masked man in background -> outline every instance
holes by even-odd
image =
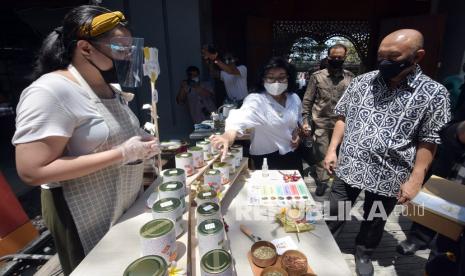
[[[318,196],[323,196],[328,186],[329,176],[324,168],[323,162],[332,134],[337,117],[333,112],[335,106],[355,75],[351,72],[342,68],[347,55],[347,49],[345,45],[341,44],[335,44],[328,49],[327,68],[317,71],[311,75],[307,87],[303,100],[303,127],[306,135],[314,140],[313,147],[313,159],[316,163],[316,183],[317,187],[315,193]]]

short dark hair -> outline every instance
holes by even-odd
[[[290,93],[294,93],[297,89],[296,79],[297,77],[297,72],[295,66],[289,63],[285,58],[281,57],[273,57],[264,65],[259,74],[259,78],[257,86],[259,91],[256,92],[261,92],[265,91],[264,84],[264,79],[267,72],[271,69],[277,68],[281,68],[285,70],[288,76],[288,87],[287,91]]]
[[[213,45],[215,44],[205,44],[201,47],[206,50],[210,53],[213,54],[218,53],[218,52],[215,46]]]
[[[328,48],[327,55],[329,56],[332,49],[341,48],[343,48],[345,52],[346,55],[348,51],[347,46],[344,46],[346,45],[339,43],[337,43]]]
[[[186,73],[194,72],[194,71],[198,73],[200,73],[200,69],[198,67],[194,66],[190,66],[186,69]]]

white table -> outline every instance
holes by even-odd
[[[253,242],[240,231],[239,224],[244,224],[256,235],[265,240],[269,241],[287,236],[291,237],[303,253],[307,256],[309,264],[315,273],[319,276],[326,275],[330,276],[337,275],[339,276],[352,274],[338,246],[324,221],[320,221],[315,224],[316,229],[311,232],[301,233],[299,235],[300,242],[296,239],[296,234],[292,233],[285,233],[283,228],[276,223],[269,215],[273,213],[276,208],[268,207],[271,212],[266,212],[267,207],[259,206],[247,206],[247,181],[251,179],[244,176],[231,186],[230,190],[223,200],[223,205],[222,210],[224,214],[224,219],[228,223],[229,227],[228,237],[237,272],[237,275],[251,275],[251,270],[247,255]],[[270,177],[283,177],[276,171],[270,171]],[[249,213],[253,208],[253,214]],[[245,216],[243,212],[247,212]]]
[[[146,200],[161,182],[161,178],[158,178],[135,202],[109,231],[97,244],[72,273],[71,275],[87,276],[91,275],[120,276],[131,262],[142,256],[140,247],[139,232],[140,228],[146,223],[153,219],[150,208],[146,207]],[[186,212],[183,216],[183,221],[185,232],[177,241],[177,266],[187,271],[188,267],[188,236],[187,232],[189,228],[187,224],[189,214]],[[187,178],[187,185],[188,187],[208,169],[219,156],[218,154],[202,168],[197,170],[195,174]],[[189,204],[189,195],[186,198],[186,204]]]
[[[237,275],[252,275],[246,254],[253,243],[239,229],[239,224],[244,224],[263,239],[270,240],[290,235],[301,251],[305,253],[314,272],[319,275],[352,275],[336,243],[324,222],[318,222],[313,233],[299,233],[300,244],[297,240],[295,234],[288,234],[265,216],[258,221],[245,219],[235,215],[243,208],[250,208],[247,204],[247,191],[244,187],[248,181],[245,173],[229,189],[222,201],[222,209],[226,221],[229,225],[228,240],[229,238]],[[145,206],[145,201],[161,180],[152,184],[146,191],[109,231],[72,273],[73,276],[79,275],[86,276],[91,275],[120,276],[130,263],[141,256],[138,232],[141,226],[152,219],[151,210]],[[187,270],[189,265],[188,248],[188,234],[184,233],[177,241],[178,266]],[[185,229],[187,229],[187,213],[183,215]],[[278,172],[270,170],[270,176]]]

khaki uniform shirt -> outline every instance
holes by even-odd
[[[304,121],[307,117],[309,122],[313,121],[315,128],[330,129],[334,128],[334,125],[337,117],[334,112],[334,108],[355,75],[351,71],[343,70],[341,75],[330,75],[327,69],[323,69],[316,72],[311,75],[309,81],[303,100],[303,112],[302,110]]]

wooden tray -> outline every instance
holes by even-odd
[[[252,256],[250,250],[247,255],[249,262],[250,265],[254,276],[260,276],[262,271],[263,271],[263,268],[261,268],[255,265],[252,260]],[[282,256],[280,255],[279,254],[276,263],[271,267],[277,267],[282,268],[281,265],[281,260]],[[308,274],[316,276],[316,275],[309,265],[307,271]]]
[[[198,247],[198,242],[196,234],[196,206],[190,205],[188,225],[189,225],[189,234],[188,251],[190,255],[190,262],[189,266],[190,270],[190,276],[200,276],[201,274],[200,262],[201,258]],[[248,159],[247,157],[244,157],[238,169],[237,167],[235,174],[230,176],[230,182],[223,185],[224,189],[222,192],[223,196],[220,200],[221,203],[224,198],[229,190],[229,189],[244,172],[247,171]],[[226,232],[225,237],[225,241],[227,245],[227,252],[231,253],[229,249],[229,242],[228,237]],[[194,180],[192,183],[191,189],[196,189],[196,183]],[[234,272],[235,270],[234,266],[233,268]]]

